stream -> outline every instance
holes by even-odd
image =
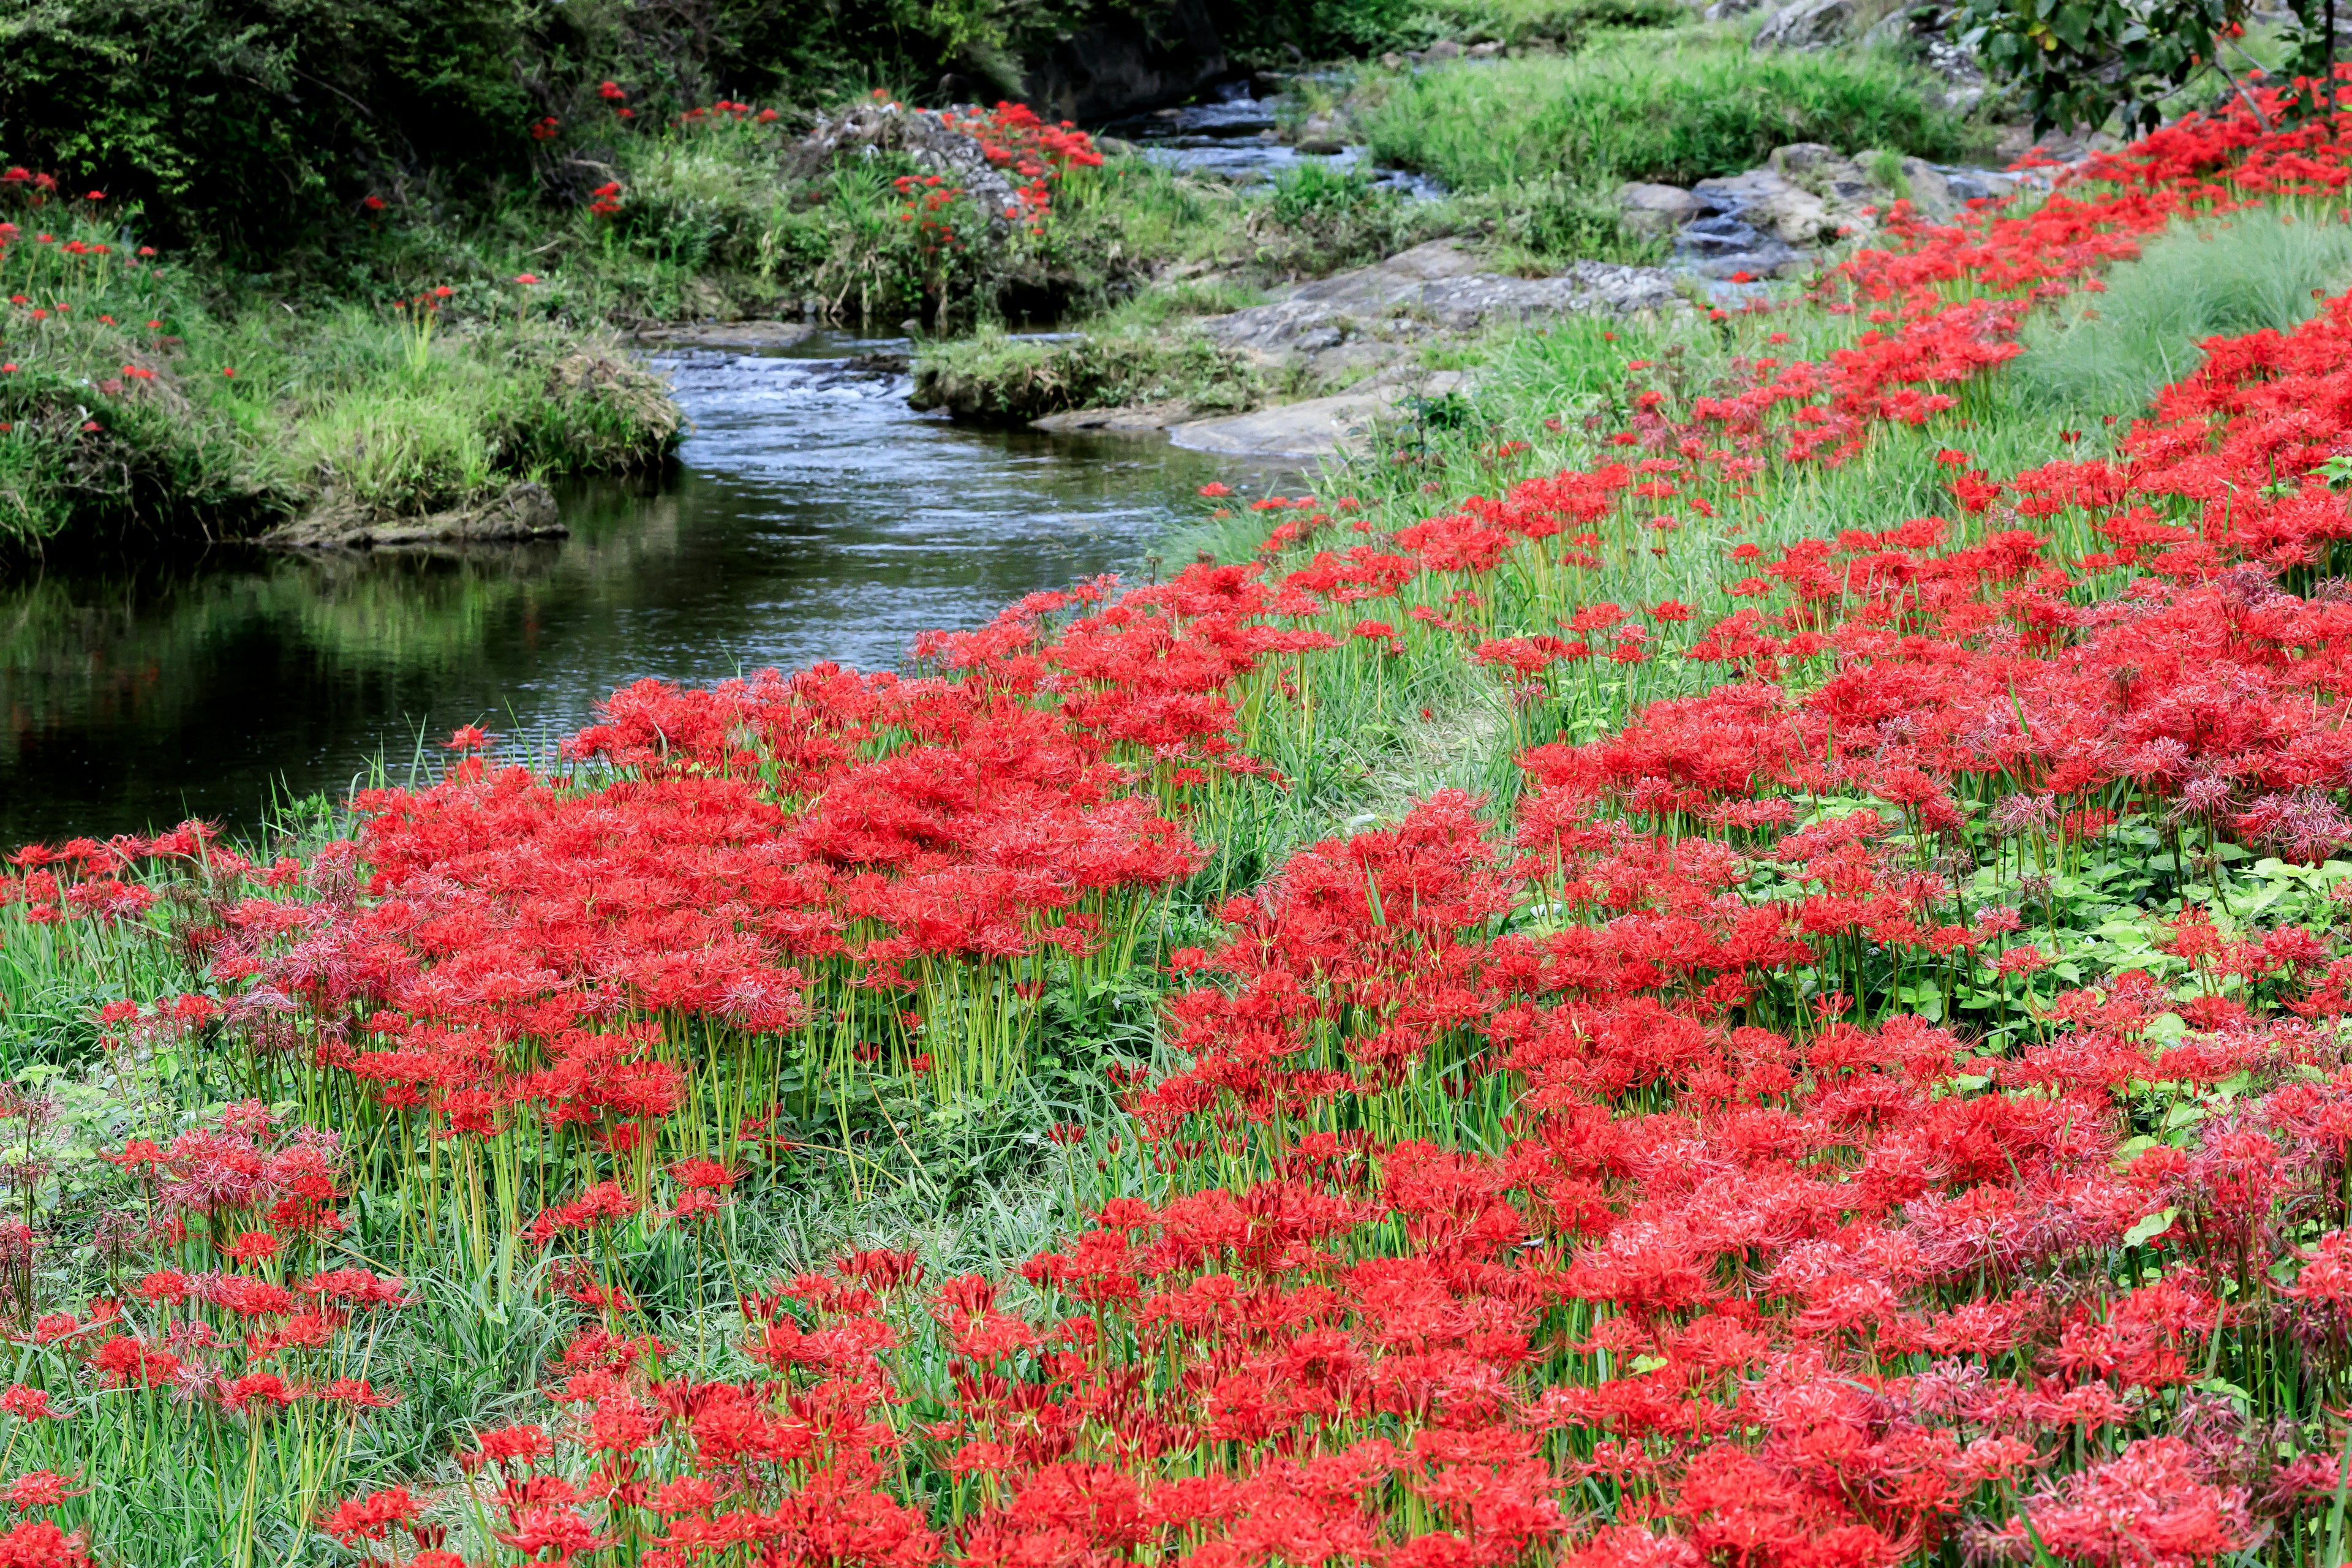
[[[0,846],[168,826],[193,815],[249,829],[278,798],[342,793],[380,758],[397,783],[456,726],[478,721],[530,752],[589,721],[600,698],[645,676],[693,683],[828,659],[865,668],[894,666],[920,630],[976,626],[1021,595],[1107,572],[1138,574],[1170,528],[1200,515],[1197,487],[1217,477],[1242,485],[1230,463],[1145,440],[971,428],[908,409],[907,376],[856,369],[852,356],[907,346],[832,333],[775,354],[685,350],[658,356],[694,426],[674,470],[657,485],[580,484],[562,496],[570,538],[538,543],[295,554],[224,546],[193,557],[0,578]],[[1252,494],[1299,477],[1257,473]]]

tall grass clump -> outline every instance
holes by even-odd
[[[1561,56],[1538,56],[1424,71],[1399,80],[1365,119],[1369,142],[1380,160],[1433,174],[1455,191],[1476,192],[1563,176],[1596,184],[1637,180],[1685,184],[1754,167],[1782,144],[1818,141],[1846,150],[1880,146],[1933,159],[1957,158],[1970,145],[1964,121],[1929,104],[1907,69],[1875,57],[1850,54],[1751,53],[1744,45],[1709,36],[1675,43]]]
[[[2352,275],[2352,230],[2338,223],[2312,222],[2268,209],[2182,225],[2147,245],[2139,259],[2116,268],[2099,291],[2084,293],[2065,309],[2030,323],[2010,378],[2014,395],[2030,406],[2074,409],[2096,416],[2127,416],[2143,409],[2160,387],[2189,375],[2202,359],[2206,339],[2263,330],[2289,331],[2315,314],[2316,296],[2338,290]]]

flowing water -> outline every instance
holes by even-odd
[[[599,698],[644,676],[693,682],[827,659],[867,668],[894,665],[919,630],[978,625],[1017,596],[1107,572],[1138,573],[1170,526],[1200,515],[1196,489],[1214,477],[1241,484],[1227,464],[1152,441],[1073,438],[960,426],[908,409],[905,375],[858,370],[852,356],[906,346],[829,337],[776,355],[688,351],[663,358],[694,426],[677,468],[657,487],[584,486],[564,499],[570,538],[547,543],[293,555],[240,549],[110,571],[50,572],[0,581],[0,845],[165,826],[194,815],[249,826],[278,795],[341,794],[380,756],[403,779],[421,744],[474,721],[539,742],[587,722]]]
[[[1229,82],[1206,101],[1171,108],[1113,122],[1105,132],[1134,143],[1147,158],[1190,174],[1223,179],[1245,185],[1273,181],[1289,170],[1307,164],[1322,164],[1337,170],[1365,169],[1375,187],[1392,190],[1411,199],[1442,195],[1444,188],[1431,176],[1373,165],[1368,147],[1348,144],[1335,152],[1306,153],[1285,142],[1276,131],[1279,99],[1253,97],[1246,82]]]

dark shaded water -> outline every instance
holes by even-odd
[[[667,360],[695,426],[677,471],[656,492],[589,487],[566,500],[570,539],[539,545],[289,556],[238,549],[167,564],[0,580],[0,843],[137,830],[198,816],[250,826],[276,793],[341,792],[380,755],[404,778],[419,744],[474,721],[541,742],[584,722],[605,692],[642,676],[702,682],[750,669],[831,659],[868,668],[894,665],[919,630],[980,624],[1013,598],[1109,570],[1133,574],[1170,525],[1200,515],[1196,487],[1220,476],[1241,485],[1228,465],[1153,441],[1082,440],[960,427],[907,408],[905,377],[853,372],[844,356],[882,345],[832,339],[776,357],[690,351]]]

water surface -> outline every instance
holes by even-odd
[[[605,692],[643,676],[700,683],[754,668],[831,659],[866,668],[893,666],[919,630],[978,625],[1017,596],[1109,571],[1136,574],[1170,525],[1200,515],[1196,487],[1216,477],[1261,489],[1288,476],[1236,476],[1229,464],[1150,440],[1063,437],[961,426],[908,409],[906,376],[853,369],[853,355],[905,345],[824,338],[777,356],[688,351],[663,358],[694,425],[676,471],[656,486],[584,486],[564,499],[570,539],[530,545],[285,555],[241,548],[130,568],[37,574],[0,582],[0,844],[137,830],[198,816],[250,826],[276,793],[341,792],[381,754],[404,776],[420,742],[476,721],[536,743],[584,724]]]

